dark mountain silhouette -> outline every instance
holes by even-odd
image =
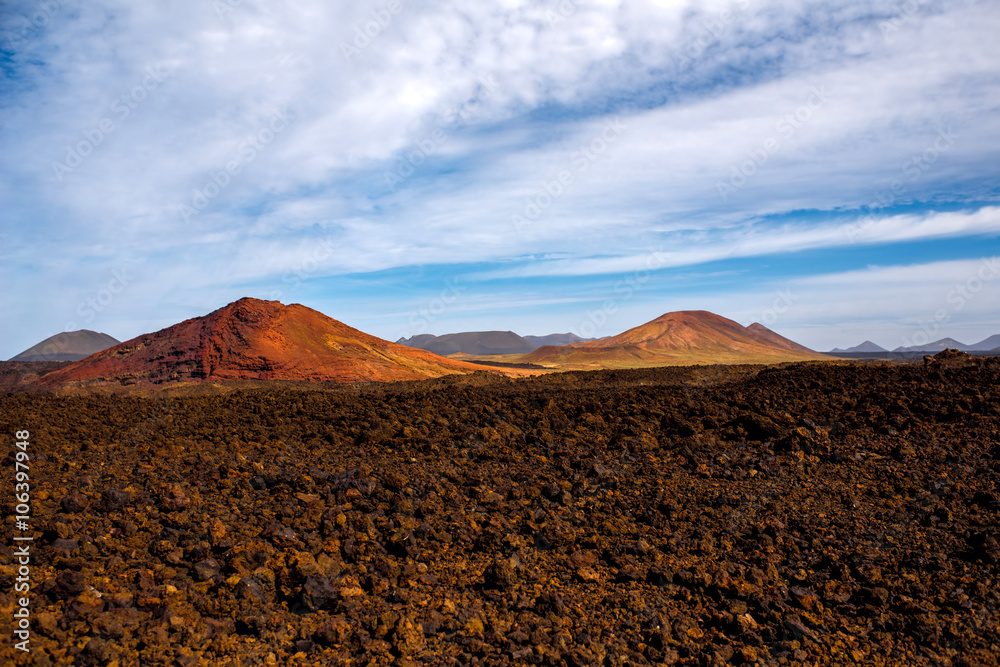
[[[523,336],[523,338],[533,344],[536,348],[548,345],[560,346],[572,343],[581,342],[595,339],[585,339],[572,333],[564,333],[560,334],[551,334],[543,336]]]
[[[483,331],[481,332],[467,332],[447,334],[442,336],[422,335],[396,341],[401,344],[433,352],[440,355],[460,354],[484,355],[521,354],[534,350],[537,346],[511,331]]]
[[[42,341],[13,357],[8,361],[76,361],[84,358],[118,344],[120,341],[105,333],[100,333],[89,330],[80,330],[72,332],[63,332],[50,337]]]
[[[992,351],[1000,347],[1000,334],[996,334],[970,346],[973,351]]]
[[[846,349],[835,348],[829,352],[833,353],[884,353],[889,351],[887,350],[869,340],[867,340],[860,344]]]
[[[586,340],[572,333],[554,334],[543,336],[521,336],[511,331],[484,331],[455,333],[438,336],[428,334],[416,335],[410,338],[400,338],[396,343],[430,351],[442,355],[464,354],[480,356],[528,353],[544,345],[563,345]]]
[[[895,348],[893,352],[940,352],[946,349],[954,349],[965,352],[974,351],[974,347],[962,343],[952,338],[944,338],[944,339],[921,345],[915,345],[906,347],[902,346]]]

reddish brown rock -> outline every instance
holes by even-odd
[[[490,370],[483,367],[442,357],[430,352],[388,342],[357,330],[314,310],[298,304],[285,306],[278,302],[244,298],[211,313],[122,343],[46,375],[40,381],[40,386],[51,388],[62,386],[101,383],[135,385],[230,380],[299,380],[347,382],[413,380],[450,374]]]
[[[191,499],[186,493],[181,485],[177,483],[169,483],[159,493],[160,505],[165,511],[171,512],[183,510],[191,504]]]
[[[0,420],[9,432],[30,423],[39,444],[32,468],[32,661],[41,664],[597,664],[994,664],[1000,615],[996,608],[1000,461],[1000,362],[989,359],[969,365],[796,364],[782,367],[673,368],[554,375],[518,382],[472,376],[364,387],[314,386],[170,397],[103,391],[81,396],[0,395]],[[14,544],[0,545],[0,571],[12,587],[19,567]],[[9,641],[0,645],[0,664],[21,660]],[[62,502],[78,492],[90,502]],[[896,456],[902,441],[913,451]]]

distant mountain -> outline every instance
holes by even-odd
[[[435,340],[437,337],[431,334],[422,334],[414,336],[409,339],[401,338],[395,343],[417,348],[424,349],[423,345],[427,344]]]
[[[869,340],[867,340],[860,344],[846,349],[835,348],[829,352],[833,353],[885,353],[889,351],[887,350]]]
[[[77,361],[118,344],[121,342],[107,334],[88,330],[59,333],[44,340],[13,357],[8,361]]]
[[[511,331],[484,331],[480,332],[465,332],[434,336],[425,334],[407,339],[401,338],[397,343],[429,351],[444,356],[460,353],[475,355],[523,354],[534,350],[537,346]]]
[[[825,358],[820,355],[771,331],[762,325],[743,326],[731,320],[706,311],[679,311],[665,314],[647,323],[606,339],[573,343],[561,347],[545,346],[523,357],[519,361],[568,368],[615,368],[702,363],[766,363]]]
[[[934,342],[922,345],[917,345],[906,347],[901,346],[894,349],[893,352],[930,352],[935,353],[940,352],[946,349],[955,349],[965,352],[975,351],[974,347],[966,345],[952,338],[945,338]]]
[[[564,333],[562,334],[551,334],[543,336],[523,336],[524,339],[531,343],[537,348],[546,345],[553,345],[558,346],[595,339],[584,339],[572,333]]]
[[[558,346],[588,340],[571,333],[551,334],[544,336],[521,336],[511,331],[484,331],[455,333],[438,336],[427,334],[416,335],[410,338],[400,338],[396,343],[425,350],[444,356],[459,354],[480,355],[480,356],[528,353],[544,345],[553,345]]]
[[[971,345],[964,344],[952,338],[946,338],[920,345],[902,346],[893,349],[891,353],[916,354],[937,353],[947,349],[955,349],[965,352],[992,352],[1000,345],[1000,334],[997,334]],[[836,348],[830,351],[830,354],[876,353],[878,354],[889,353],[889,351],[869,341],[851,348],[845,349]]]
[[[284,305],[279,302],[244,298],[202,317],[193,318],[154,333],[142,335],[47,374],[38,381],[42,387],[97,383],[154,384],[176,381],[260,380],[308,380],[346,382],[412,380],[484,370],[481,366],[443,358],[425,351],[391,343],[362,332],[300,304]]]
[[[994,351],[1000,347],[1000,334],[996,334],[970,346],[975,351]]]

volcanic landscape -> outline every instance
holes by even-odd
[[[610,339],[538,347],[510,365],[480,365],[377,339],[303,306],[243,299],[210,314],[109,347],[77,362],[7,361],[0,370],[0,420],[6,433],[30,430],[32,563],[30,655],[0,644],[0,660],[7,664],[150,665],[337,664],[352,665],[992,665],[1000,654],[1000,545],[1000,359],[947,350],[917,363],[862,363],[824,358],[756,324],[746,328],[703,310],[671,313]],[[9,541],[0,546],[0,623],[11,638],[18,562]],[[13,488],[14,449],[3,460],[8,488]],[[8,493],[3,500],[12,534],[15,505]]]

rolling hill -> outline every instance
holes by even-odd
[[[397,343],[411,347],[425,350],[444,356],[455,354],[484,355],[524,354],[538,347],[511,331],[483,331],[481,332],[467,332],[448,334],[437,336],[426,334],[415,336],[409,339],[401,338]]]
[[[167,382],[194,382],[228,380],[302,380],[348,382],[414,380],[487,369],[472,364],[443,358],[432,353],[395,344],[364,333],[314,310],[298,304],[284,305],[279,302],[244,298],[202,317],[193,318],[154,333],[142,335],[46,375],[38,383],[44,387],[101,383],[128,384],[161,384]]]
[[[921,352],[940,352],[946,349],[955,349],[965,352],[975,351],[974,347],[962,343],[952,338],[944,338],[944,339],[921,345],[905,346],[901,346],[894,349],[893,352],[908,352],[912,353]]]
[[[1000,334],[996,334],[970,346],[975,351],[994,351],[1000,347]]]
[[[877,354],[889,352],[887,350],[869,340],[867,340],[860,344],[846,349],[835,348],[829,353],[840,354],[866,353]]]
[[[63,332],[50,337],[42,341],[13,357],[8,361],[25,361],[29,362],[48,361],[76,361],[84,358],[118,344],[120,341],[105,333],[100,333],[89,330],[81,330],[72,332]]]
[[[706,311],[680,311],[665,314],[647,323],[605,339],[571,344],[559,347],[546,346],[522,357],[519,361],[564,369],[615,368],[703,363],[772,363],[788,361],[825,359],[821,355],[779,335],[759,324],[744,327],[734,321]]]
[[[434,352],[443,356],[459,354],[484,356],[518,354],[528,353],[544,345],[562,345],[586,340],[571,333],[551,334],[544,336],[521,336],[511,331],[480,331],[455,333],[438,336],[427,334],[416,335],[410,338],[400,338],[396,343]]]
[[[541,336],[536,336],[528,335],[522,337],[533,345],[537,348],[547,345],[551,345],[560,346],[577,342],[582,342],[594,339],[585,339],[573,333],[558,333]]]

